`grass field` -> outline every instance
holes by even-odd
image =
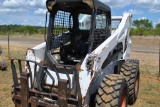
[[[150,37],[146,38],[138,37],[132,37],[132,44],[133,50],[138,50],[131,53],[131,58],[140,60],[140,74],[141,72],[140,79],[140,87],[139,94],[138,98],[136,102],[133,106],[129,106],[132,107],[160,107],[160,77],[158,77],[159,69],[159,53],[157,53],[159,50],[159,43],[160,39],[159,36],[157,40],[157,38]],[[0,41],[0,46],[2,47],[3,51],[3,55],[5,56],[5,60],[8,66],[7,71],[0,71],[0,107],[14,107],[13,103],[12,103],[10,91],[12,89],[10,88],[12,81],[12,75],[10,65],[10,61],[8,60],[7,47],[7,43]],[[36,44],[18,44],[17,42],[13,42],[11,41],[10,47],[11,57],[14,58],[25,58],[26,50],[30,47],[34,46]],[[143,49],[147,50],[147,52],[140,51]],[[39,41],[43,41],[43,37],[40,38]],[[0,40],[4,39],[2,38],[4,37],[0,37]],[[33,38],[36,40],[38,39]]]

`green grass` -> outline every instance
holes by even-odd
[[[146,74],[154,75],[158,75],[159,73],[158,69],[160,68],[158,66],[146,65],[141,65],[140,69],[141,73]]]

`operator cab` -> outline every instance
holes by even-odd
[[[82,62],[86,55],[91,52],[96,48],[110,36],[111,32],[111,17],[110,8],[99,1],[89,0],[87,2],[84,0],[74,0],[74,2],[71,0],[55,0],[57,1],[52,0],[48,0],[47,3],[48,10],[50,13],[50,17],[48,31],[46,46],[46,59],[51,61],[52,63],[65,64],[69,64],[74,65],[78,63]],[[96,4],[95,6],[92,4]]]

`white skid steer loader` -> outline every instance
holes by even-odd
[[[46,3],[49,15],[49,23],[47,31],[47,36],[45,36],[45,42],[32,48],[27,50],[26,60],[16,59],[11,59],[11,65],[13,76],[14,85],[13,86],[13,100],[16,106],[31,107],[101,107],[126,107],[135,103],[138,95],[139,85],[139,79],[140,75],[139,70],[139,61],[130,59],[131,45],[131,41],[129,36],[132,20],[132,15],[127,13],[122,16],[111,17],[111,11],[110,7],[97,0],[47,0]],[[117,29],[113,31],[111,25],[111,21],[119,21],[120,23]],[[22,70],[22,63],[25,63],[25,71]],[[15,64],[17,61],[17,66]],[[18,66],[18,69],[15,68]]]

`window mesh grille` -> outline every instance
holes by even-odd
[[[93,46],[93,50],[96,48],[102,43],[109,37],[109,33],[110,33],[109,29],[108,29],[110,25],[109,24],[109,19],[108,21],[106,13],[102,12],[104,13],[98,14],[96,16],[96,28],[94,32],[94,39]]]
[[[67,36],[67,31],[69,34],[69,29],[73,27],[73,20],[72,16],[70,19],[70,13],[63,11],[58,11],[55,16],[54,20],[53,35],[53,39],[54,37],[52,44],[53,42],[52,47],[53,48],[55,48],[53,49],[60,47],[61,43],[60,45],[61,42],[65,43],[69,41],[70,39],[68,35]]]

